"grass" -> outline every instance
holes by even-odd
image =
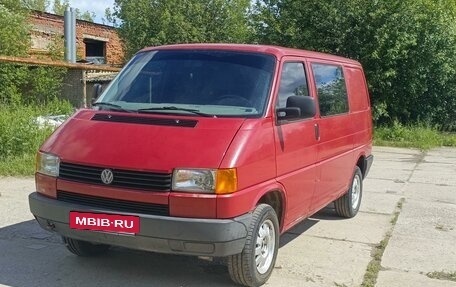
[[[378,244],[374,248],[371,253],[372,259],[369,263],[366,270],[361,287],[373,287],[375,286],[378,275],[381,270],[381,259],[388,243],[392,233],[387,233],[384,239]]]
[[[390,231],[388,231],[383,240],[379,244],[375,245],[371,253],[372,258],[368,265],[362,282],[361,287],[375,287],[379,272],[382,270],[381,261],[384,252],[387,246],[392,235],[392,230],[398,219],[404,200],[403,198],[398,202],[396,211],[393,217],[390,221],[393,225]]]
[[[9,157],[5,159],[0,162],[0,176],[30,176],[34,174],[35,168],[35,154],[23,154],[25,155]]]
[[[443,280],[452,281],[456,282],[456,270],[455,272],[451,272],[438,271],[434,272],[427,273],[427,275],[429,278]]]
[[[71,113],[72,109],[71,105],[66,102],[54,101],[45,105],[15,106],[0,105],[0,176],[26,176],[33,175],[35,162],[35,154],[39,147],[49,135],[53,132],[53,128],[49,127],[41,127],[34,122],[38,116],[65,114]]]
[[[418,148],[422,150],[428,150],[435,147],[447,146],[452,147],[456,147],[456,134],[452,133],[447,133],[441,132],[434,128],[424,125],[406,126],[396,122],[389,126],[384,126],[376,127],[374,133],[374,145],[413,148]]]

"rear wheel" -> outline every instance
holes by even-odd
[[[279,242],[279,226],[277,216],[273,208],[266,204],[261,204],[254,209],[252,221],[249,228],[244,249],[240,254],[229,256],[227,264],[231,279],[237,283],[246,286],[261,286],[268,280],[273,270],[278,252]]]
[[[363,178],[360,168],[356,165],[354,172],[348,192],[343,196],[335,201],[334,202],[336,212],[339,216],[347,218],[351,218],[355,216],[358,212],[361,204],[363,184],[362,182]]]
[[[70,238],[66,237],[62,237],[65,244],[68,250],[74,254],[78,256],[87,257],[98,256],[103,254],[107,252],[110,247],[109,245],[100,244],[96,244],[89,242]]]

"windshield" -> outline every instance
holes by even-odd
[[[138,53],[129,63],[94,104],[100,109],[105,109],[129,112],[174,113],[193,115],[230,116],[246,117],[253,116],[261,116],[264,111],[267,101],[274,69],[274,57],[269,55],[226,51],[178,50],[160,50]]]

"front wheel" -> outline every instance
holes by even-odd
[[[65,244],[68,250],[72,253],[78,256],[85,257],[89,257],[98,256],[103,254],[107,252],[110,247],[109,245],[100,244],[96,244],[89,242],[84,241],[70,238],[66,237],[62,237]]]
[[[358,212],[361,204],[363,185],[362,181],[363,177],[360,168],[356,165],[349,189],[345,195],[335,201],[334,202],[336,212],[339,216],[347,218],[351,218],[355,216]]]
[[[253,213],[252,221],[249,227],[245,245],[242,253],[234,255],[228,257],[228,268],[231,279],[237,283],[246,286],[254,287],[263,285],[269,278],[274,268],[279,246],[279,226],[277,216],[273,208],[266,204],[261,204],[256,207]]]

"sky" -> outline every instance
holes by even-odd
[[[109,7],[112,11],[114,0],[69,0],[70,5],[74,8],[78,8],[83,12],[87,11],[92,12],[96,14],[95,22],[100,23],[102,23],[102,18],[106,17],[105,16],[105,9]]]

